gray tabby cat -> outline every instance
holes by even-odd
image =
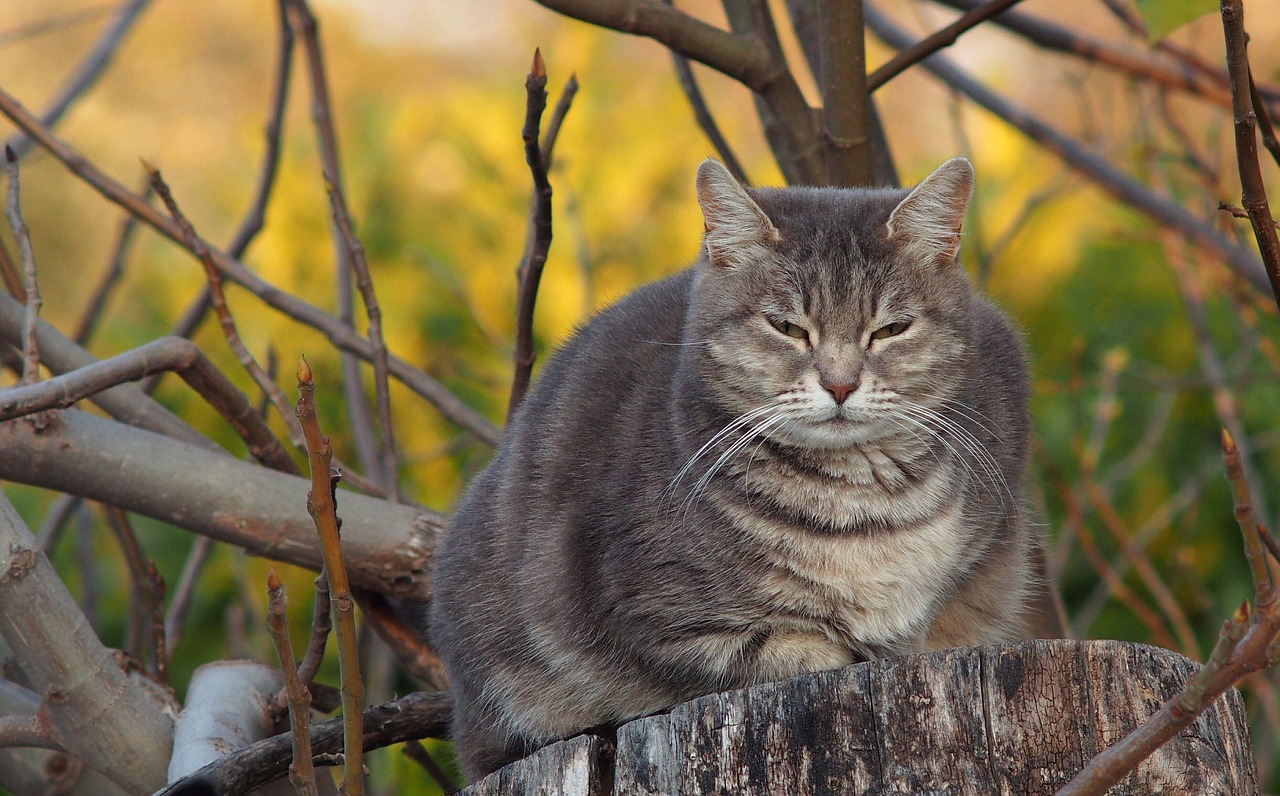
[[[1032,578],[1028,559],[1035,542],[1024,515],[1021,481],[1028,446],[1027,375],[1019,338],[1001,312],[973,293],[957,257],[962,219],[973,188],[970,163],[953,158],[911,190],[765,189],[746,191],[713,159],[699,166],[696,186],[706,228],[704,252],[693,268],[636,291],[589,322],[550,360],[511,424],[496,458],[466,491],[439,548],[429,631],[451,680],[456,705],[453,730],[467,775],[475,779],[557,738],[660,710],[696,696],[875,658],[1019,637]]]

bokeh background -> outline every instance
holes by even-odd
[[[1022,326],[1033,363],[1036,442],[1030,489],[1074,634],[1162,644],[1203,660],[1221,623],[1250,591],[1217,444],[1224,413],[1235,413],[1247,432],[1260,516],[1272,521],[1280,504],[1280,429],[1276,306],[1136,212],[1112,199],[1009,126],[913,69],[875,94],[898,168],[908,184],[957,153],[974,160],[978,182],[963,255],[972,275]],[[388,344],[499,424],[505,412],[514,328],[515,272],[525,240],[530,183],[520,140],[526,74],[535,46],[546,58],[552,102],[571,73],[582,85],[559,138],[553,170],[555,236],[538,301],[535,330],[539,351],[548,352],[593,312],[641,283],[684,268],[696,255],[703,225],[692,193],[694,168],[713,151],[698,128],[661,45],[566,20],[528,0],[317,0],[348,197],[375,278]],[[143,159],[161,169],[188,217],[211,241],[226,242],[251,199],[261,153],[276,48],[276,10],[269,0],[155,1],[122,44],[110,68],[60,124],[58,133],[109,174],[140,189]],[[1046,53],[986,25],[962,38],[948,54],[1001,94],[1068,131],[1111,160],[1247,242],[1247,225],[1215,211],[1218,200],[1238,201],[1228,110],[1193,98],[1166,95],[1067,56]],[[22,198],[37,257],[46,320],[74,329],[115,245],[123,215],[41,151],[22,162]],[[335,302],[329,215],[300,67],[285,120],[283,161],[264,229],[243,260],[264,279],[329,310]],[[118,5],[84,0],[0,0],[0,84],[34,110],[44,106]],[[194,666],[231,655],[275,661],[262,627],[266,562],[220,547],[207,569],[171,668],[179,693]],[[205,282],[198,263],[156,235],[141,231],[89,349],[102,357],[166,334]],[[443,511],[490,453],[407,390],[392,388],[405,491]],[[228,285],[228,300],[247,344],[260,358],[275,348],[290,396],[292,363],[304,353],[316,371],[322,419],[340,457],[355,461],[342,411],[338,357],[323,338]],[[108,645],[121,643],[128,581],[125,565],[96,514],[72,525],[54,551],[55,562]],[[697,70],[713,111],[755,184],[781,183],[746,89],[707,70]],[[1027,0],[1020,9],[1097,36],[1145,48],[1100,3]],[[1247,684],[1254,738],[1265,781],[1275,782],[1275,734],[1280,712],[1273,673]],[[1264,83],[1280,79],[1280,21],[1257,2],[1250,20],[1254,74]],[[167,581],[175,582],[192,539],[187,533],[138,518],[143,544]],[[369,758],[373,792],[434,792],[426,776],[392,749]],[[211,436],[240,450],[216,414],[176,379],[167,379],[159,399]],[[1212,15],[1177,31],[1170,40],[1221,64],[1222,27]],[[305,639],[312,574],[275,564],[286,577],[297,646]],[[886,4],[900,23],[921,35],[955,17],[927,1]],[[371,702],[413,687],[370,642]],[[244,390],[252,390],[212,321],[194,339]],[[35,489],[4,486],[30,525],[38,526],[52,496]],[[723,25],[718,3],[691,2],[681,6]],[[871,38],[868,53],[873,67],[892,53]]]

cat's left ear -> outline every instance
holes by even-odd
[[[779,241],[780,234],[770,219],[723,165],[714,159],[707,159],[699,166],[696,181],[697,198],[703,212],[705,225],[705,244],[709,260],[713,265],[733,266],[758,260],[760,248]]]
[[[972,194],[974,178],[972,166],[967,159],[958,157],[946,161],[916,186],[898,205],[891,214],[886,225],[890,239],[903,242],[909,252],[920,259],[946,264],[953,262],[959,251],[963,218]]]

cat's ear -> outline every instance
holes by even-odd
[[[909,252],[920,259],[946,263],[953,262],[960,248],[962,222],[972,194],[974,178],[972,166],[966,158],[949,159],[918,184],[898,205],[890,215],[887,226],[890,239],[903,242]]]
[[[698,168],[695,191],[704,216],[706,236],[705,242],[710,262],[715,265],[726,266],[740,265],[758,259],[758,249],[780,240],[780,234],[769,218],[721,163],[713,159],[706,159]]]

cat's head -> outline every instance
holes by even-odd
[[[967,159],[950,159],[911,190],[805,188],[744,190],[718,161],[707,160],[698,169],[697,192],[707,228],[686,328],[687,355],[702,381],[724,407],[738,415],[759,409],[758,422],[770,422],[768,436],[811,447],[841,447],[858,442],[911,433],[920,409],[934,410],[965,389],[971,354],[972,293],[958,258],[961,224],[972,192],[973,172]]]

